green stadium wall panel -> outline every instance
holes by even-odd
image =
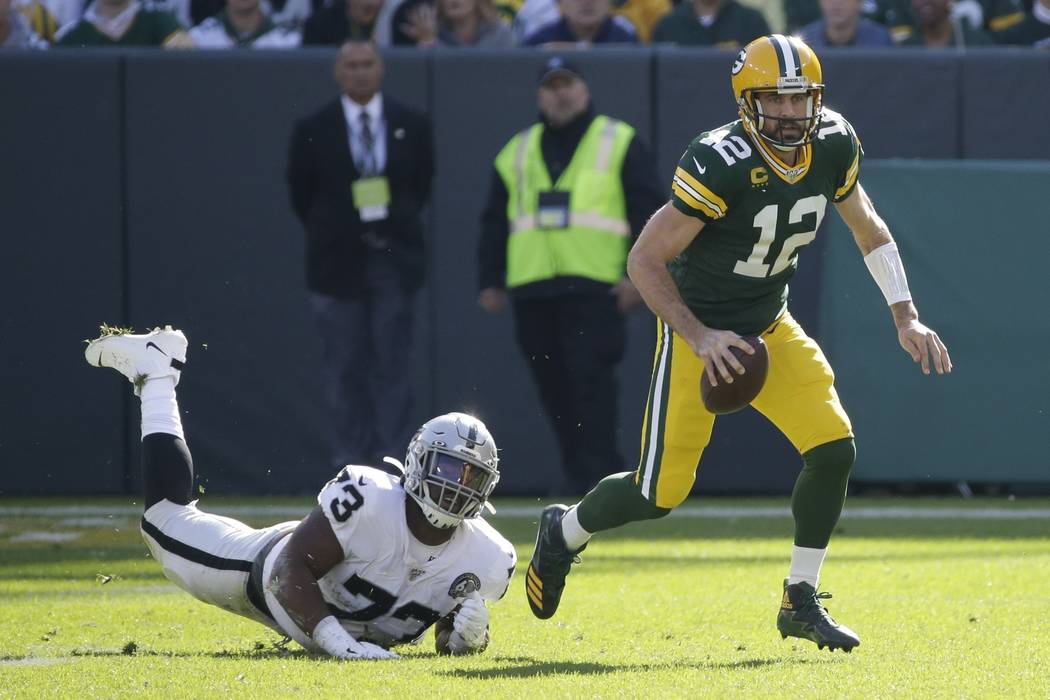
[[[905,481],[1046,482],[1050,477],[1050,378],[1046,361],[1050,324],[1046,322],[1047,268],[1050,252],[1045,202],[1050,186],[1050,162],[920,162],[884,161],[867,163],[860,178],[897,239],[921,320],[937,330],[948,346],[956,370],[949,376],[924,375],[899,346],[890,314],[847,230],[837,220],[828,233],[828,259],[824,265],[822,317],[826,351],[835,369],[839,394],[854,423],[859,451],[853,478],[868,481]]]

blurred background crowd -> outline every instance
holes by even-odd
[[[0,48],[44,49],[49,47],[150,46],[191,49],[254,48],[286,49],[312,45],[337,45],[348,39],[372,39],[378,46],[453,47],[508,47],[581,48],[601,44],[666,44],[736,48],[772,31],[797,34],[815,48],[916,46],[961,48],[1006,45],[1050,48],[1050,0],[383,0],[16,0],[0,0]]]

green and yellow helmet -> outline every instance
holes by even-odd
[[[811,48],[797,37],[774,34],[756,39],[741,50],[732,68],[732,86],[743,123],[750,133],[780,147],[799,147],[812,140],[819,121],[824,87],[820,62]],[[778,128],[776,137],[763,133],[764,116],[755,95],[764,92],[776,92],[780,94],[807,93],[809,97],[806,117],[795,119],[780,119],[781,126],[785,121],[801,122],[803,137],[796,142],[785,142],[782,136],[782,130]]]

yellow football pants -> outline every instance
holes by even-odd
[[[643,424],[641,457],[635,478],[644,496],[658,507],[672,508],[684,501],[691,491],[702,454],[710,439],[716,416],[705,409],[700,397],[700,381],[704,364],[683,339],[658,318],[658,335],[652,380]],[[761,335],[769,354],[769,369],[765,385],[751,405],[769,419],[790,441],[800,454],[822,444],[852,436],[852,427],[834,388],[834,373],[817,343],[807,336],[791,315],[786,312]]]

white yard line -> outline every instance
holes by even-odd
[[[1050,508],[961,507],[893,506],[846,508],[842,517],[849,519],[924,519],[1015,520],[1050,519]],[[138,507],[129,505],[109,506],[63,506],[0,506],[0,518],[37,517],[71,517],[137,516],[142,512]],[[747,506],[685,505],[674,510],[670,517],[697,518],[787,518],[792,517],[788,506]],[[310,505],[306,503],[302,506],[217,506],[214,512],[235,517],[254,517],[301,518],[309,511]],[[496,519],[503,517],[523,517],[538,516],[543,506],[516,506],[497,506]],[[205,505],[203,511],[213,511]]]

